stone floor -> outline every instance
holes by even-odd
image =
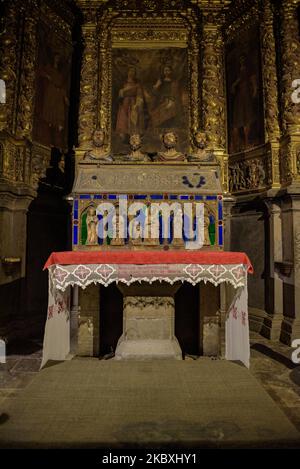
[[[184,362],[177,362],[176,367],[160,364],[158,370],[152,362],[132,367],[109,360],[100,362],[96,359],[77,359],[47,368],[45,372],[38,373],[41,357],[41,345],[38,341],[19,343],[10,349],[6,365],[0,364],[0,445],[5,447],[5,441],[10,441],[8,445],[48,446],[49,432],[56,430],[57,440],[52,438],[53,445],[81,445],[100,442],[92,439],[87,428],[94,420],[94,406],[99,414],[96,435],[105,429],[104,418],[108,418],[106,433],[102,435],[101,444],[105,446],[105,439],[108,435],[107,444],[125,444],[124,435],[133,435],[134,442],[141,445],[150,442],[157,444],[181,443],[188,446],[196,443],[202,445],[265,445],[300,446],[300,440],[295,441],[296,429],[300,432],[300,367],[293,364],[290,360],[292,349],[282,344],[269,341],[252,332],[251,337],[251,362],[250,373],[242,366],[224,361],[201,358],[194,361],[191,357]],[[135,421],[125,409],[131,409],[132,415],[141,412],[144,405],[145,421]],[[66,422],[77,429],[71,440],[65,439],[68,429]],[[66,407],[60,409],[52,393],[62,397]],[[75,386],[78,401],[67,403]],[[109,426],[112,421],[121,430],[113,433]],[[201,363],[201,376],[195,376],[197,363]],[[107,416],[107,406],[105,400],[109,401],[112,415]],[[97,384],[93,380],[98,371],[102,373]],[[124,397],[125,401],[117,399],[123,386]],[[90,400],[82,399],[86,392],[91,393]],[[156,396],[158,407],[152,406]],[[283,432],[279,438],[276,428]],[[139,388],[134,382],[139,379]],[[162,416],[161,423],[159,419],[157,412]],[[212,387],[203,386],[210,382]],[[61,417],[57,417],[58,409]]]

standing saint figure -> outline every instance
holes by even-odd
[[[239,71],[237,79],[234,82],[231,87],[231,92],[233,96],[233,131],[231,147],[231,151],[240,151],[247,148],[249,145],[249,138],[252,124],[254,123],[257,118],[255,110],[255,100],[258,90],[256,76],[254,73],[250,74],[246,63],[245,56],[242,55],[239,60]],[[239,129],[242,128],[244,141],[242,145],[240,144]]]
[[[65,136],[64,133],[66,125],[66,120],[69,104],[69,100],[66,91],[66,86],[65,79],[61,67],[62,59],[59,54],[55,53],[53,56],[52,64],[48,63],[39,72],[42,89],[42,96],[41,117],[48,127],[48,142],[58,147],[63,147],[65,142],[64,141]]]
[[[118,94],[119,102],[116,125],[116,132],[118,132],[121,138],[124,140],[126,136],[135,133],[143,133],[145,128],[144,115],[144,102],[145,104],[143,88],[139,81],[137,80],[135,67],[131,66],[128,70],[127,79]]]
[[[87,226],[87,238],[86,245],[98,245],[98,238],[97,229],[98,223],[99,221],[96,213],[96,209],[92,207],[90,207],[87,212],[86,222]]]
[[[162,75],[153,86],[152,91],[154,98],[154,103],[150,112],[152,124],[153,127],[159,127],[170,128],[178,126],[178,122],[176,122],[181,113],[181,100],[179,82],[173,78],[173,68],[167,64],[162,68]]]

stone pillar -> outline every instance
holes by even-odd
[[[292,327],[291,340],[300,338],[300,186],[297,194],[294,194],[293,198],[293,253],[294,275],[295,299],[295,316]]]
[[[218,13],[214,14],[210,11],[209,13],[203,12],[203,37],[202,42],[203,46],[202,55],[203,55],[202,64],[203,70],[202,93],[203,127],[208,133],[210,145],[213,149],[221,164],[222,170],[222,179],[224,191],[228,192],[228,156],[226,153],[226,121],[225,110],[226,106],[225,95],[224,56],[224,46],[220,22],[220,18]]]
[[[270,339],[275,340],[279,340],[280,336],[283,317],[283,282],[281,273],[279,267],[283,261],[282,242],[282,233],[281,210],[280,204],[271,201],[267,203],[269,211],[269,234],[268,232],[269,246],[266,248],[269,250],[268,255],[269,264],[266,275],[269,275],[268,282],[268,287],[266,293],[268,295],[267,300],[266,316],[264,319],[261,330],[261,334]]]
[[[202,347],[204,356],[219,356],[221,352],[221,336],[220,331],[221,327],[220,306],[220,286],[216,287],[209,282],[206,284],[201,283],[200,288],[200,314],[202,330]]]
[[[79,119],[79,148],[84,149],[88,146],[91,139],[91,135],[97,124],[97,109],[98,91],[97,87],[98,83],[98,40],[96,26],[96,16],[90,11],[84,12],[84,19],[85,21],[82,28],[83,53],[80,86],[80,96]]]
[[[99,356],[99,331],[100,289],[99,285],[91,284],[85,290],[81,289],[79,291],[79,306],[80,304],[78,319],[78,342],[77,355],[82,356]]]
[[[270,0],[264,0],[263,5],[263,20],[261,23],[261,44],[263,68],[264,107],[265,111],[265,118],[266,140],[270,144],[268,153],[269,181],[273,188],[280,188],[279,145],[280,131],[279,124],[277,71],[276,64],[276,47],[274,33],[274,18]]]
[[[283,281],[283,311],[284,317],[283,319],[280,340],[290,345],[292,340],[300,337],[300,188],[297,193],[295,188],[290,187],[282,203],[282,221],[283,243],[283,261],[281,267],[281,274]]]

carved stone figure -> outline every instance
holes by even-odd
[[[144,245],[147,246],[154,246],[159,245],[159,208],[154,205],[156,204],[151,204],[153,205],[148,205],[147,209],[146,224],[145,230],[146,234],[146,238],[144,241]],[[157,237],[153,236],[157,234]]]
[[[138,134],[132,134],[130,137],[130,142],[129,140],[131,151],[129,155],[129,159],[132,161],[149,161],[149,160],[148,156],[141,151],[142,144],[142,140],[140,135]]]
[[[189,161],[200,161],[202,162],[215,161],[215,158],[212,152],[207,149],[207,133],[201,130],[196,130],[193,136],[193,154],[189,156]]]
[[[164,133],[162,137],[162,141],[165,148],[165,151],[159,152],[158,155],[158,161],[184,161],[185,159],[185,155],[181,153],[176,150],[177,137],[174,131],[169,131],[165,133]]]
[[[124,244],[124,239],[122,236],[124,233],[124,220],[122,216],[120,216],[119,207],[120,206],[116,206],[116,213],[113,217],[112,223],[116,228],[116,236],[111,241],[111,246],[123,246]]]
[[[98,243],[98,236],[97,231],[98,221],[99,221],[96,213],[96,209],[92,207],[90,207],[87,212],[86,222],[87,226],[87,238],[86,245],[97,245]]]
[[[108,162],[113,162],[112,158],[107,150],[105,146],[105,131],[102,129],[96,129],[93,134],[92,139],[93,146],[91,150],[87,151],[84,156],[83,162],[101,162],[99,163]]]

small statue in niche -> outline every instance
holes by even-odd
[[[83,162],[93,162],[97,163],[112,162],[112,158],[107,150],[105,146],[105,131],[102,129],[96,129],[92,136],[92,143],[93,145],[91,150],[87,151],[84,155]]]
[[[185,159],[185,155],[181,153],[176,150],[177,139],[177,135],[172,131],[168,131],[163,134],[162,138],[162,142],[165,148],[165,151],[159,152],[158,155],[157,160],[160,161],[164,162],[175,161],[175,162],[180,161],[184,161]]]
[[[198,130],[194,132],[193,137],[193,151],[192,155],[189,155],[189,161],[209,162],[213,162],[216,161],[214,156],[211,150],[208,150],[207,147],[208,140],[206,132],[205,132],[201,130]]]
[[[134,161],[138,161],[142,162],[149,161],[149,160],[148,156],[141,151],[142,144],[142,140],[140,135],[136,133],[137,134],[132,134],[130,137],[129,143],[130,143],[131,152],[129,155],[129,160]]]
[[[147,246],[154,246],[159,245],[159,208],[154,204],[150,205],[152,203],[148,202],[147,207],[147,213],[145,225],[145,229],[146,237],[144,241],[144,245]]]
[[[98,245],[98,236],[97,229],[98,223],[99,221],[96,213],[96,209],[94,207],[90,207],[87,212],[86,222],[87,228],[87,238],[86,245]]]
[[[113,217],[112,222],[113,224],[116,228],[116,236],[111,240],[110,245],[113,246],[120,246],[124,245],[124,237],[123,239],[125,224],[124,218],[120,215],[119,206],[115,206],[116,211]]]

